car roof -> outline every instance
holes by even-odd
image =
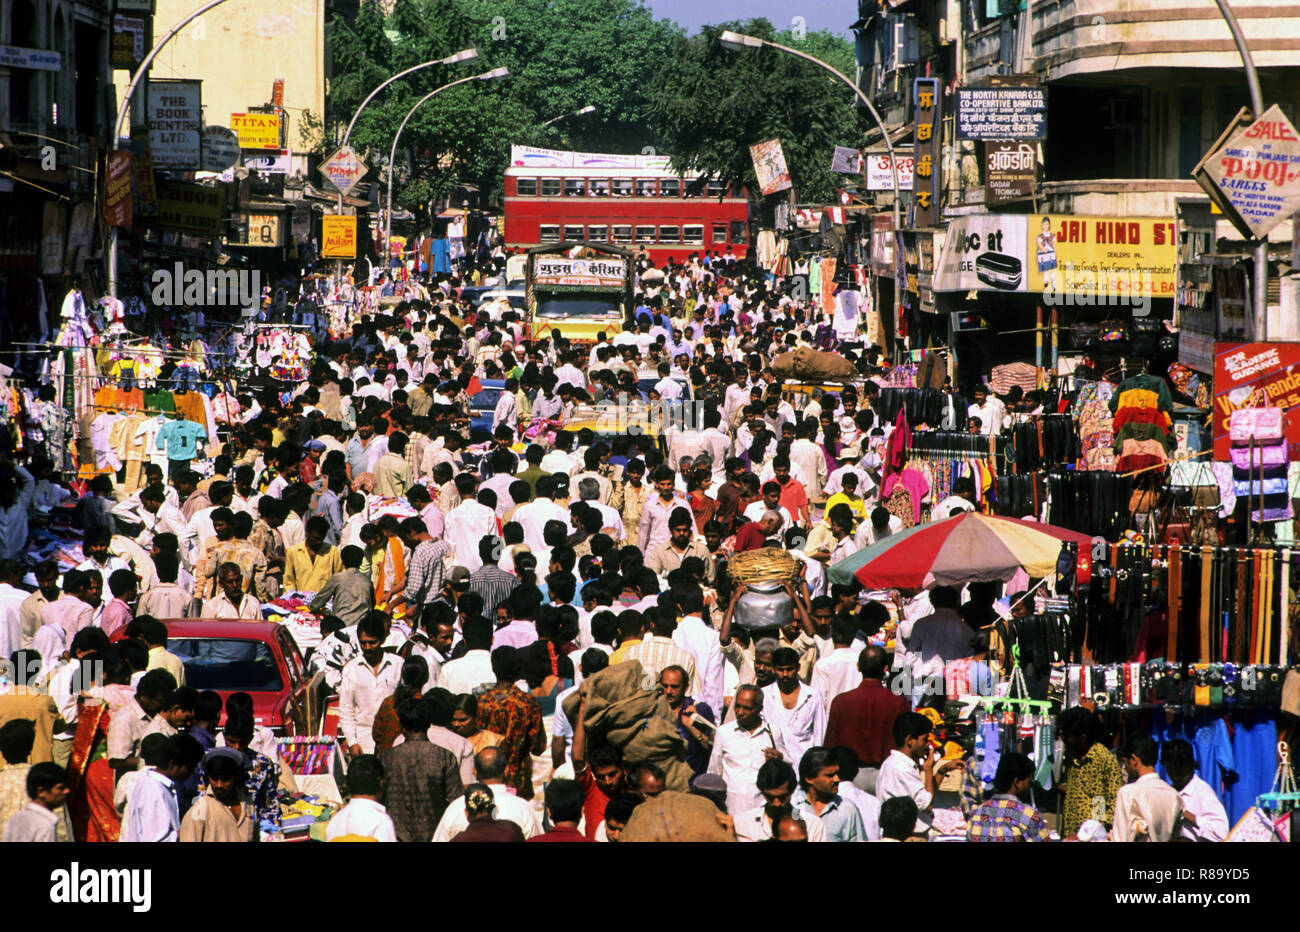
[[[163,619],[170,637],[214,637],[262,641],[275,640],[277,630],[281,628],[280,624],[273,622],[209,619]]]

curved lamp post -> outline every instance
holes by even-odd
[[[388,166],[388,187],[383,248],[384,267],[386,271],[391,261],[391,227],[395,152],[405,127],[418,108],[438,94],[452,87],[469,82],[495,80],[508,76],[508,70],[505,66],[476,75],[465,77],[449,83],[438,88],[421,98],[412,106],[399,125],[392,142]]]
[[[807,53],[757,37],[741,34],[729,30],[722,33],[718,40],[725,47],[732,50],[768,47],[784,52],[812,63],[834,76],[851,89],[867,110],[881,132],[891,165],[891,178],[893,190],[893,225],[895,238],[901,233],[901,199],[898,175],[898,167],[893,146],[883,120],[871,101],[852,80],[825,62]],[[894,266],[894,309],[898,307],[903,293],[898,270],[899,264],[896,256]],[[895,332],[897,332],[897,322],[895,318]],[[895,249],[899,245],[895,239]]]
[[[541,124],[540,128],[546,128],[566,118],[588,114],[593,112],[597,109],[592,105],[588,105],[578,110],[572,112],[559,115]]]

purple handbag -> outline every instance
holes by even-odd
[[[1230,451],[1231,459],[1234,469],[1243,470],[1258,469],[1265,467],[1286,465],[1289,461],[1287,444],[1283,442],[1269,442],[1253,447],[1253,464],[1252,461],[1252,448],[1248,446],[1233,446]]]

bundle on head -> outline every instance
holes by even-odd
[[[748,583],[771,581],[793,581],[797,575],[798,563],[787,551],[771,547],[765,547],[738,554],[727,563],[728,571],[733,581]]]

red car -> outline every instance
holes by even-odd
[[[312,735],[321,733],[325,712],[325,674],[310,671],[290,633],[280,625],[272,622],[196,619],[163,620],[169,635],[168,650],[180,658],[185,668],[186,684],[198,690],[216,690],[224,700],[233,692],[246,692],[253,698],[255,721],[281,735]]]

